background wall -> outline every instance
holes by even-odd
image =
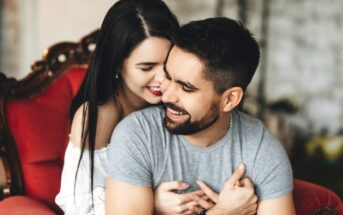
[[[261,63],[249,89],[246,104],[248,110],[266,121],[284,143],[292,159],[296,177],[300,177],[326,185],[340,191],[343,197],[343,177],[342,173],[343,163],[343,39],[343,0],[178,0],[166,0],[166,2],[178,17],[180,22],[184,23],[193,20],[222,15],[241,20],[253,32],[261,46],[262,54]],[[9,76],[20,78],[26,75],[32,62],[40,58],[44,54],[44,49],[60,41],[76,41],[81,37],[99,27],[106,12],[113,2],[108,0],[0,0],[0,70]],[[327,181],[318,175],[318,171],[337,179]],[[274,101],[285,101],[281,104]],[[313,171],[308,173],[304,169]],[[316,169],[311,169],[314,165]]]
[[[62,41],[76,41],[86,34],[89,33],[99,27],[106,12],[114,1],[106,0],[75,0],[71,1],[65,0],[3,0],[4,2],[1,12],[3,26],[2,37],[2,42],[3,46],[1,50],[0,70],[9,76],[20,78],[27,74],[32,63],[43,55],[45,49],[55,43]]]

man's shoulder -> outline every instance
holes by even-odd
[[[154,118],[159,117],[157,118],[162,119],[163,115],[163,106],[161,105],[152,105],[154,106],[149,106],[136,111],[131,114],[145,118]]]
[[[242,135],[244,139],[244,143],[245,141],[249,147],[256,147],[257,150],[263,150],[267,149],[265,147],[269,148],[271,150],[283,150],[283,146],[281,142],[274,136],[264,124],[262,121],[257,118],[254,117],[242,112],[238,112],[239,117],[241,126],[240,129],[243,135]]]
[[[244,126],[257,127],[264,127],[264,126],[263,122],[259,119],[253,116],[249,115],[246,113],[240,111],[236,111],[241,121],[241,122]]]
[[[286,152],[282,144],[268,129],[261,120],[258,119],[241,112],[239,112],[238,114],[241,122],[241,129],[243,141],[243,153],[244,161],[247,165],[247,174],[253,181],[255,186],[255,190],[260,200],[272,199],[279,198],[289,193],[292,189],[292,169]]]
[[[122,147],[122,150],[130,149],[131,150],[135,149],[138,151],[144,148],[155,148],[161,146],[154,146],[159,144],[154,144],[163,137],[165,131],[164,130],[162,120],[162,115],[161,111],[164,111],[158,106],[151,106],[132,113],[119,122],[119,123],[115,128],[112,134],[111,141],[111,145],[115,146],[115,150]]]
[[[124,126],[145,126],[147,125],[152,126],[156,125],[157,126],[162,126],[161,122],[163,121],[163,110],[161,106],[159,105],[154,105],[156,106],[152,106],[146,107],[137,111],[133,112],[123,119],[121,121],[117,126],[121,127]]]
[[[257,138],[261,138],[265,129],[265,126],[263,122],[257,118],[254,117],[242,112],[238,111],[236,111],[237,115],[238,116],[233,119],[235,120],[236,118],[239,122],[239,128],[245,137],[249,139],[253,138],[253,139]]]

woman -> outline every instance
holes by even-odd
[[[106,152],[111,134],[117,123],[127,115],[150,104],[157,104],[161,102],[160,84],[163,77],[163,65],[171,44],[169,40],[169,32],[179,27],[177,20],[165,4],[159,0],[120,0],[111,7],[103,21],[95,52],[89,67],[87,75],[78,93],[73,102],[71,109],[72,124],[69,144],[66,151],[60,191],[56,198],[56,203],[63,209],[66,214],[104,214],[104,192],[107,175],[105,170],[107,161]],[[187,185],[175,182],[169,182],[161,185],[161,189],[156,190],[156,208],[158,213],[165,214],[174,214],[182,203],[184,208],[183,213],[188,214],[201,210],[191,198],[184,196],[177,196],[171,191],[177,189],[186,189]],[[202,190],[194,193],[203,196]]]

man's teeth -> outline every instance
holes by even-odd
[[[160,88],[158,87],[147,87],[150,89],[154,91],[161,92]]]
[[[171,113],[175,115],[183,115],[184,113],[173,110],[169,108],[168,108]]]

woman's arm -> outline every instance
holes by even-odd
[[[76,112],[74,116],[71,128],[70,140],[65,153],[64,163],[61,180],[61,186],[60,191],[56,197],[55,201],[66,214],[89,214],[94,209],[97,213],[95,214],[104,214],[104,205],[105,185],[107,176],[106,172],[107,156],[106,152],[109,138],[111,134],[109,130],[113,129],[114,117],[108,117],[110,109],[108,105],[99,106],[98,122],[99,122],[97,135],[102,138],[97,138],[95,146],[96,150],[94,153],[94,183],[93,191],[91,191],[90,186],[91,181],[90,174],[90,163],[88,147],[86,146],[84,150],[83,155],[78,169],[78,164],[81,152],[81,139],[84,110],[85,105],[82,105]],[[91,207],[92,203],[92,194],[93,192],[94,208]],[[75,175],[78,170],[77,178],[75,183]],[[102,128],[107,127],[107,130]]]

